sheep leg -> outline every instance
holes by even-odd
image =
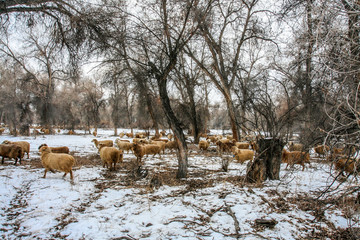
[[[18,159],[16,156],[14,165],[18,164],[17,163]]]
[[[4,157],[2,157],[2,162],[0,163],[4,164]]]
[[[63,176],[64,179],[67,174],[66,171]]]
[[[43,178],[46,178],[46,174],[48,170],[46,167],[45,169]]]
[[[70,171],[70,178],[72,182],[73,180],[73,174],[71,169]]]
[[[27,157],[29,160],[29,152],[27,152]]]

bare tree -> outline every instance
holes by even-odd
[[[119,126],[120,116],[120,112],[121,104],[124,94],[123,92],[127,90],[127,86],[124,86],[127,84],[125,72],[126,69],[124,65],[118,64],[114,64],[118,62],[113,62],[106,71],[102,85],[106,86],[110,92],[109,103],[111,107],[111,116],[114,127],[114,136],[118,135],[117,130]],[[124,96],[127,96],[126,92]]]
[[[179,166],[177,176],[178,178],[187,177],[187,147],[183,130],[171,106],[167,87],[170,75],[173,71],[177,63],[179,54],[189,40],[193,37],[197,30],[198,24],[192,21],[193,15],[196,14],[194,11],[199,3],[198,1],[163,1],[158,2],[146,1],[146,11],[142,17],[133,16],[132,21],[133,29],[137,31],[135,36],[131,38],[134,43],[133,47],[138,47],[138,51],[142,53],[136,59],[132,59],[132,64],[136,64],[141,67],[148,70],[152,76],[156,81],[162,105],[166,118],[174,133],[179,148],[178,155]],[[128,43],[127,48],[131,47]],[[152,12],[155,14],[148,14]],[[141,35],[138,34],[140,31]]]
[[[22,52],[16,52],[12,49],[13,47],[8,43],[9,39],[5,39],[0,41],[1,46],[0,50],[3,55],[11,58],[18,63],[26,73],[27,75],[26,81],[30,82],[32,86],[31,90],[34,95],[34,99],[33,103],[35,106],[40,117],[41,124],[50,130],[53,123],[53,103],[52,98],[53,98],[56,85],[60,79],[64,79],[65,71],[63,71],[61,61],[65,58],[59,58],[61,51],[54,42],[44,37],[39,37],[41,32],[30,31],[25,46],[22,50]],[[32,63],[36,63],[36,67],[32,67]]]
[[[84,126],[81,121],[82,115],[86,111],[81,108],[81,98],[83,89],[76,84],[71,83],[67,83],[59,87],[55,92],[54,99],[53,97],[54,103],[54,109],[57,109],[54,113],[54,124],[62,128],[74,131],[77,127]]]
[[[1,120],[0,121],[9,124],[11,132],[16,135],[18,132],[22,135],[30,135],[29,128],[33,120],[33,115],[31,109],[31,105],[33,100],[33,96],[31,90],[32,84],[27,80],[27,75],[19,65],[11,59],[8,59],[7,62],[3,62],[0,71],[0,79],[1,83],[0,92],[1,105],[0,103]]]
[[[92,82],[90,80],[86,80],[88,81],[84,82],[82,88],[84,89],[81,103],[82,107],[85,111],[86,115],[85,113],[86,122],[88,122],[89,127],[92,123],[94,125],[95,131],[97,131],[99,123],[100,123],[100,110],[105,107],[106,102],[104,98],[103,99],[104,93],[102,87],[101,88],[100,83]]]
[[[230,123],[234,139],[239,140],[238,118],[233,104],[232,89],[237,76],[237,71],[239,70],[244,52],[244,48],[248,42],[258,40],[268,40],[264,35],[265,32],[260,25],[255,15],[266,11],[257,10],[256,7],[259,1],[258,0],[246,1],[240,1],[227,0],[223,1],[214,1],[212,8],[212,14],[207,16],[205,21],[200,25],[201,34],[208,47],[208,60],[202,61],[198,57],[196,51],[191,49],[191,47],[187,48],[187,53],[196,61],[206,74],[212,81],[216,87],[223,95],[227,106]],[[196,16],[202,16],[201,11]],[[192,45],[196,48],[196,44]]]
[[[188,112],[189,119],[191,120],[192,132],[194,136],[194,143],[198,144],[200,136],[201,128],[200,124],[201,120],[199,115],[196,109],[197,108],[195,100],[195,93],[197,86],[198,88],[202,72],[191,60],[192,59],[188,59],[188,63],[184,55],[179,55],[179,63],[175,69],[174,83],[180,93],[182,97],[182,101],[185,107],[189,109],[185,112]]]

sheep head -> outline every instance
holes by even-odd
[[[40,153],[46,152],[47,153],[51,153],[51,151],[50,146],[49,148],[46,144],[46,146],[41,146],[39,150]]]
[[[38,148],[38,149],[40,153],[40,149],[44,146],[49,146],[46,144],[41,144]]]

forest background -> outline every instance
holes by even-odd
[[[359,116],[358,98],[359,84],[360,37],[359,32],[360,1],[306,0],[265,1],[259,0],[221,0],[202,1],[198,0],[168,1],[164,0],[128,1],[101,0],[97,1],[36,1],[9,1],[0,3],[0,19],[1,23],[0,42],[1,65],[0,70],[0,121],[8,126],[12,134],[31,135],[31,126],[40,125],[53,132],[54,125],[69,130],[82,129],[86,132],[99,127],[112,127],[116,136],[118,127],[146,129],[172,129],[179,146],[179,163],[187,160],[184,132],[193,135],[196,144],[201,135],[211,129],[230,129],[235,140],[248,135],[261,135],[292,139],[295,133],[298,141],[310,147],[320,143],[351,145],[358,146]]]

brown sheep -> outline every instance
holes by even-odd
[[[241,163],[243,163],[248,160],[253,160],[254,156],[254,151],[249,149],[237,149],[236,151],[235,149],[234,156],[235,160]]]
[[[133,133],[126,133],[125,135],[129,138],[133,138],[134,134],[133,136]]]
[[[343,171],[347,172],[349,175],[355,173],[355,171],[359,171],[359,167],[356,160],[352,158],[349,158],[342,156],[340,158],[335,160],[335,169],[342,173],[343,173]]]
[[[235,146],[239,149],[249,149],[250,143],[244,142],[235,142]]]
[[[54,172],[54,170],[58,170],[64,172],[66,173],[62,176],[65,177],[69,172],[70,174],[70,179],[73,180],[73,177],[72,168],[76,162],[74,157],[68,154],[62,153],[52,153],[49,147],[47,146],[43,146],[38,150],[41,154],[41,158],[42,164],[45,169],[44,175],[43,178],[46,178],[46,174],[48,170],[49,171]]]
[[[69,130],[67,134],[68,135],[76,135],[75,131],[71,130]]]
[[[290,142],[289,145],[289,150],[290,152],[295,151],[303,151],[304,149],[304,145],[299,143]]]
[[[40,130],[43,134],[48,135],[50,134],[50,130],[46,128],[41,128]]]
[[[149,142],[147,139],[143,138],[134,138],[133,141],[133,143],[135,143],[148,144]]]
[[[305,164],[305,163],[309,163],[310,165],[310,154],[306,152],[296,151],[289,152],[284,149],[283,149],[281,157],[281,159],[283,163],[287,163],[286,170],[289,165],[299,164],[304,168],[302,169],[304,172]]]
[[[159,147],[160,145],[161,151],[163,151],[163,154],[165,154],[165,148],[166,142],[162,141],[155,140],[157,141],[151,141],[150,144],[157,144]]]
[[[259,147],[257,143],[255,142],[257,141],[250,141],[251,148],[256,152],[259,152]]]
[[[100,146],[98,145],[102,144],[103,146],[112,147],[113,147],[113,141],[111,140],[106,140],[98,141],[97,139],[93,139],[92,142],[94,142],[95,145],[98,150]]]
[[[170,141],[166,143],[165,146],[166,149],[170,149],[172,152],[172,149],[177,149],[178,147],[177,142],[175,141]]]
[[[157,140],[160,139],[163,135],[160,133],[154,133],[156,134],[149,139],[153,140]]]
[[[314,147],[314,151],[318,154],[319,158],[321,154],[323,156],[330,150],[329,146],[325,145],[321,145]]]
[[[205,151],[209,148],[210,144],[209,142],[204,140],[200,140],[198,146],[200,150]]]
[[[233,135],[226,135],[226,137],[225,135],[226,139],[233,140]]]
[[[4,143],[2,144],[14,144],[20,146],[22,150],[22,159],[24,156],[25,152],[27,153],[27,157],[29,160],[30,144],[30,143],[26,141],[19,141],[13,142],[6,140],[2,142]]]
[[[19,164],[21,164],[21,160],[23,155],[23,152],[20,146],[13,144],[0,144],[0,155],[2,158],[2,164],[4,164],[4,159],[5,157],[10,159],[14,158],[15,160],[15,164],[13,165],[16,165],[18,160],[19,160]]]
[[[153,139],[151,140],[157,141],[161,141],[165,143],[169,142],[169,140],[167,139],[157,138],[159,139]]]
[[[161,159],[160,151],[161,153],[161,149],[160,146],[155,144],[141,145],[137,143],[134,143],[132,150],[133,150],[134,154],[137,158],[137,161],[140,162],[141,162],[142,157],[145,155],[153,154],[154,157],[157,153]]]
[[[64,153],[69,154],[69,152],[70,152],[68,147],[64,146],[60,146],[62,147],[49,147],[52,153]],[[43,146],[47,146],[47,144],[41,144],[38,149],[39,149]]]
[[[211,141],[210,142],[215,144],[217,140],[218,140],[220,139],[216,136],[209,136],[205,139],[207,140]]]
[[[103,162],[103,167],[105,167],[109,168],[113,170],[116,170],[116,163],[118,162],[122,163],[123,161],[123,151],[118,149],[114,147],[107,147],[104,145],[100,144],[100,150],[99,148],[100,153],[100,157]]]
[[[338,154],[345,155],[354,155],[356,152],[356,148],[353,146],[346,146],[348,147],[340,148],[335,148],[335,147],[331,149],[331,154],[335,154],[340,155]]]
[[[128,154],[130,149],[131,150],[133,146],[133,143],[128,142],[130,141],[117,139],[116,138],[115,142],[119,149],[125,151],[127,151]]]
[[[227,139],[221,139],[216,142],[216,144],[218,148],[219,152],[230,152],[232,148],[234,145],[234,144],[231,140]]]
[[[148,136],[149,135],[145,132],[139,132],[135,134],[135,138],[144,138]]]
[[[5,128],[0,128],[0,135],[2,135],[5,130]]]
[[[344,154],[345,153],[345,149],[343,148],[337,148],[335,147],[331,149],[331,154],[340,155]]]
[[[170,141],[174,138],[173,134],[169,133],[167,136],[167,137]]]

